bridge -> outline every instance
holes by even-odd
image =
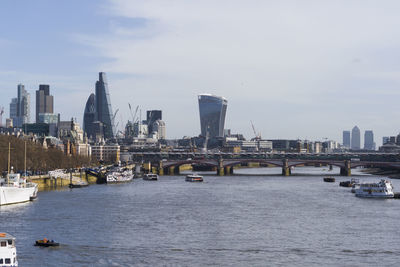
[[[133,161],[140,162],[150,162],[160,175],[169,174],[178,174],[180,165],[204,166],[216,170],[217,175],[233,174],[234,165],[235,166],[251,163],[258,163],[267,166],[282,167],[282,175],[287,176],[291,175],[291,169],[297,166],[312,165],[317,166],[326,165],[340,167],[340,175],[347,176],[351,176],[351,168],[364,167],[384,168],[400,170],[400,154],[392,153],[260,153],[256,152],[252,153],[224,153],[220,152],[210,153],[178,152],[129,152]]]

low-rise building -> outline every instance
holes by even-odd
[[[105,162],[118,162],[120,159],[120,146],[118,145],[104,145],[100,144],[98,145],[92,145],[91,148],[92,157],[96,160],[100,162],[100,161]]]

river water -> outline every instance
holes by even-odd
[[[24,204],[0,207],[0,231],[9,233],[17,237],[17,250],[20,266],[266,266],[393,266],[400,262],[400,199],[387,200],[363,199],[355,197],[348,188],[339,187],[337,182],[348,178],[337,176],[335,184],[322,182],[326,168],[297,168],[291,178],[278,175],[281,169],[271,168],[234,170],[238,175],[221,177],[206,175],[204,183],[184,183],[184,176],[164,176],[155,182],[138,179],[129,184],[115,185],[94,185],[80,189],[40,192],[37,201]],[[34,241],[45,237],[59,241],[62,245],[58,248],[41,248],[33,246]],[[377,176],[359,176],[361,181],[379,181]],[[392,180],[396,191],[400,191],[400,180]],[[266,174],[259,177],[253,174]]]

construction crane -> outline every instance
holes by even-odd
[[[139,107],[139,105],[136,107],[135,112],[133,115],[132,109],[130,103],[128,103],[132,119],[132,124],[136,122],[135,120]]]
[[[3,118],[2,117],[4,113],[4,107],[1,107],[0,110],[0,127],[2,127],[3,123]]]
[[[261,140],[261,133],[258,133],[257,135],[255,127],[252,121],[250,120],[254,134],[255,138],[254,136],[254,140]]]

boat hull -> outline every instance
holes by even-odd
[[[0,206],[21,203],[30,201],[32,197],[33,198],[36,197],[37,193],[37,188],[36,186],[28,187],[19,187],[7,186],[4,186],[0,187]]]

